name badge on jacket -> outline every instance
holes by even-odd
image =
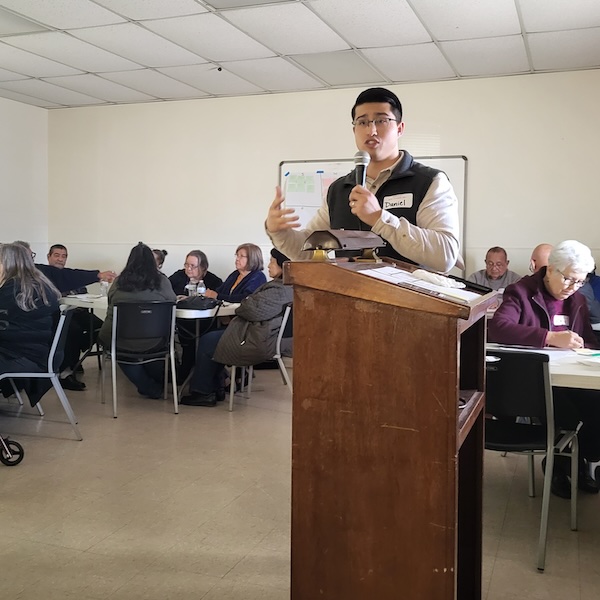
[[[553,325],[558,327],[559,326],[564,326],[569,327],[569,316],[567,315],[562,315],[558,314],[553,316]]]
[[[404,194],[399,194],[385,197],[383,200],[383,204],[382,208],[385,210],[388,210],[400,208],[412,208],[413,204],[413,193],[402,193]]]

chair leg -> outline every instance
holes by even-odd
[[[577,520],[577,504],[578,486],[579,464],[579,445],[577,436],[575,436],[572,441],[571,446],[571,519],[571,530],[576,531],[578,527]]]
[[[9,380],[10,382],[16,397],[20,405],[23,406],[23,400],[21,395],[13,379],[11,377]],[[36,408],[41,417],[45,415],[45,413],[41,404],[39,401],[36,405]]]
[[[278,356],[277,360],[280,371],[284,382],[288,387],[291,394],[293,394],[293,386],[285,365],[282,358]]]
[[[117,419],[117,364],[115,356],[111,354],[111,363],[112,385],[113,412],[113,417]]]
[[[72,408],[56,374],[55,373],[51,380],[54,388],[58,396],[65,411],[78,440],[83,440],[82,436],[78,428],[76,419]]]
[[[163,386],[163,399],[166,400],[168,395],[168,380],[169,360],[169,356],[165,354],[164,361]]]
[[[552,449],[547,453],[547,457],[542,500],[542,506],[540,526],[540,531],[538,549],[538,562],[537,566],[538,570],[543,571],[545,567],[548,517],[551,492],[551,485],[554,463],[554,450]]]
[[[251,391],[253,375],[254,374],[252,365],[250,365],[250,366],[246,368],[246,370],[248,374],[248,380],[247,393],[248,399],[251,395]],[[244,379],[243,377],[242,381],[242,385],[243,385]]]
[[[535,470],[534,455],[530,454],[528,457],[528,465],[529,493],[529,497],[535,497]]]
[[[232,364],[230,374],[230,383],[229,406],[229,412],[233,411],[233,406],[235,390],[235,386],[236,366]]]
[[[101,377],[101,403],[105,405],[105,372],[106,374],[105,364],[106,356],[103,355],[102,358],[100,365]]]
[[[174,413],[177,414],[179,413],[178,407],[179,401],[178,396],[178,392],[176,372],[176,360],[174,348],[170,353],[170,357],[172,380],[173,397],[174,405]],[[165,376],[165,386],[168,380],[168,373]]]

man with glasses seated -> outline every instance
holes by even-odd
[[[505,248],[496,246],[489,249],[486,254],[485,261],[486,268],[472,273],[468,278],[469,281],[486,286],[494,290],[502,292],[506,286],[516,282],[522,277],[518,273],[508,270],[509,262]]]
[[[594,269],[594,260],[588,247],[574,240],[568,240],[557,245],[550,254],[547,267],[543,267],[536,273],[522,278],[505,289],[503,301],[488,324],[488,340],[493,342],[538,348],[551,347],[570,349],[577,349],[585,347],[597,348],[598,344],[591,327],[588,309],[585,298],[578,291],[586,282],[588,273]],[[578,485],[581,490],[591,493],[599,493],[598,483],[590,475],[588,463],[600,461],[600,391],[559,387],[553,387],[553,393],[556,424],[567,429],[575,429],[580,420],[583,425],[579,432],[580,460]],[[562,461],[563,457],[557,457],[552,480],[552,491],[555,495],[570,499],[569,461]]]
[[[386,246],[378,251],[378,255],[393,257],[444,272],[453,268],[459,259],[459,230],[458,201],[447,176],[442,172],[416,162],[406,150],[399,150],[398,142],[403,133],[402,106],[397,96],[386,88],[370,88],[359,94],[351,111],[353,129],[357,148],[369,155],[370,161],[366,170],[366,186],[357,185],[355,171],[337,180],[329,187],[326,200],[304,230],[298,231],[299,225],[294,210],[282,208],[284,198],[278,186],[264,227],[276,247],[292,259],[305,258],[300,248],[312,231],[328,229],[371,230],[385,240]]]

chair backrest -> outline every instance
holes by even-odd
[[[549,358],[547,354],[529,351],[488,349],[486,355],[486,413],[499,417],[536,417],[545,422],[553,423],[553,409],[552,390],[548,366]]]
[[[292,308],[292,304],[288,304],[285,308],[277,338],[276,345],[276,355],[281,355],[281,342],[283,338],[287,338],[292,337],[292,329],[287,327],[288,323],[291,323]],[[286,330],[290,333],[286,336]]]
[[[290,304],[286,305],[286,310],[283,317],[281,328],[283,331],[282,338],[289,338],[293,337],[293,306],[290,302]]]
[[[113,340],[120,342],[127,340],[159,339],[164,340],[164,346],[168,346],[171,339],[175,321],[175,302],[127,302],[115,304],[113,308]]]
[[[54,332],[53,338],[48,357],[48,373],[58,373],[62,364],[64,356],[64,350],[71,321],[74,311],[76,307],[72,306],[61,305],[58,320]]]

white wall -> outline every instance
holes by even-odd
[[[0,242],[10,242],[16,239],[22,239],[30,242],[34,250],[45,257],[48,237],[48,112],[43,109],[0,98],[0,182],[2,190],[0,194]]]
[[[291,94],[58,110],[49,112],[49,240],[69,245],[72,266],[122,268],[130,248],[139,240],[170,251],[164,270],[169,274],[180,266],[187,250],[198,247],[208,252],[212,270],[223,277],[232,270],[235,245],[248,241],[270,248],[262,226],[277,181],[278,165],[281,160],[350,158],[355,151],[349,113],[359,88]],[[600,70],[589,71],[392,86],[404,104],[406,127],[401,146],[415,155],[465,154],[469,160],[468,175],[465,255],[469,272],[482,266],[485,250],[494,244],[507,247],[513,269],[526,274],[530,249],[541,241],[553,243],[573,237],[591,246],[600,260],[597,219],[598,191],[596,184],[600,114],[596,106],[600,91]]]

